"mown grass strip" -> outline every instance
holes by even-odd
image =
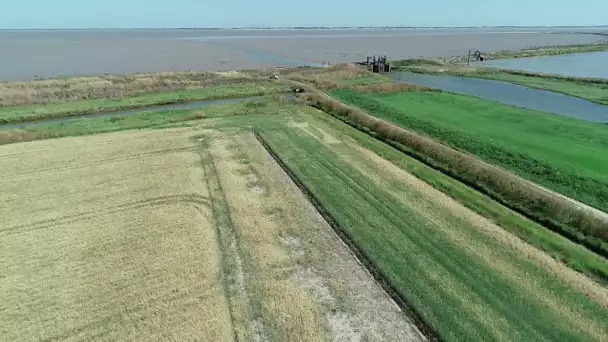
[[[350,236],[347,235],[345,229],[341,228],[330,212],[325,208],[323,204],[296,175],[273,149],[262,135],[256,130],[254,134],[256,138],[268,153],[277,163],[309,200],[311,203],[334,231],[344,242],[379,284],[400,308],[410,316],[426,338],[432,341],[441,341],[439,335],[425,322],[420,314],[415,310],[392,284],[388,280],[386,276],[383,272],[357,245]]]

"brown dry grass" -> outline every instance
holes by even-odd
[[[346,79],[353,78],[363,75],[370,74],[368,70],[362,67],[352,64],[337,64],[329,68],[325,68],[294,69],[281,73],[285,76],[292,80],[309,83],[314,85],[318,88],[328,90],[342,87],[346,84],[340,82]]]
[[[0,334],[5,340],[90,339],[123,340],[127,339],[208,340],[230,340],[232,336],[231,322],[221,282],[220,253],[212,223],[202,169],[193,145],[182,130],[120,133],[0,146],[0,187],[2,191],[0,203],[0,301],[2,308]]]
[[[420,338],[412,323],[407,320],[361,267],[297,188],[251,134],[207,133],[212,139],[209,150],[213,158],[239,241],[240,254],[244,271],[245,286],[250,309],[249,336],[253,338],[290,341],[351,340],[416,340]]]
[[[114,76],[97,76],[64,78],[18,82],[0,82],[0,106],[40,104],[46,104],[65,101],[106,98],[120,98],[145,93],[170,91],[206,87],[216,85],[251,81],[255,77],[246,72],[208,72],[204,71],[198,72],[170,72]]]
[[[344,117],[358,125],[370,130],[384,139],[400,143],[410,149],[421,159],[445,171],[455,175],[465,182],[478,188],[504,203],[534,218],[540,222],[561,231],[562,234],[568,234],[573,228],[580,234],[591,237],[596,237],[604,241],[608,241],[608,221],[592,212],[585,210],[568,200],[554,193],[546,191],[515,175],[495,166],[482,161],[468,154],[463,153],[441,144],[427,137],[402,128],[347,105],[320,92],[306,94],[308,100],[321,109],[338,116]]]

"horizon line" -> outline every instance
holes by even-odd
[[[521,25],[471,26],[267,26],[221,27],[142,27],[124,28],[118,27],[94,28],[0,28],[0,31],[53,31],[72,30],[76,31],[81,30],[272,30],[281,29],[304,30],[343,29],[460,29],[491,28],[601,28],[605,27],[608,28],[608,24],[604,25],[549,25],[531,26]]]

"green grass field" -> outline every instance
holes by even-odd
[[[443,92],[410,92],[375,94],[358,93],[350,90],[336,90],[331,93],[342,100],[360,107],[379,117],[432,137],[448,145],[475,155],[482,159],[501,166],[539,184],[602,210],[608,211],[608,160],[608,126],[516,108],[477,98]]]
[[[161,93],[151,93],[130,97],[111,99],[110,98],[59,102],[45,105],[17,106],[0,107],[0,123],[5,123],[31,121],[74,115],[103,112],[129,108],[136,108],[154,105],[184,102],[197,100],[216,99],[235,97],[257,96],[285,92],[289,92],[289,88],[283,85],[267,82],[251,82],[230,84]]]
[[[554,273],[536,263],[530,254],[522,253],[519,246],[505,244],[501,237],[504,232],[484,229],[485,224],[477,221],[451,202],[443,200],[423,185],[417,188],[415,181],[405,179],[392,169],[356,148],[338,133],[325,126],[298,124],[281,129],[263,130],[262,135],[301,181],[309,188],[349,236],[432,327],[446,340],[582,340],[607,338],[600,323],[608,318],[608,311],[580,293],[565,285],[563,275],[558,272]]]

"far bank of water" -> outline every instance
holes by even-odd
[[[424,86],[483,98],[488,100],[497,101],[509,105],[572,117],[592,122],[608,123],[608,105],[597,104],[587,100],[554,92],[530,88],[523,86],[499,81],[462,77],[429,75],[404,72],[396,72],[392,74],[393,82],[398,82]]]
[[[532,72],[578,77],[597,78],[604,78],[608,79],[608,51],[600,51],[598,52],[581,53],[561,55],[499,60],[492,60],[485,62],[477,63],[481,66],[501,68],[501,69],[522,70]]]

